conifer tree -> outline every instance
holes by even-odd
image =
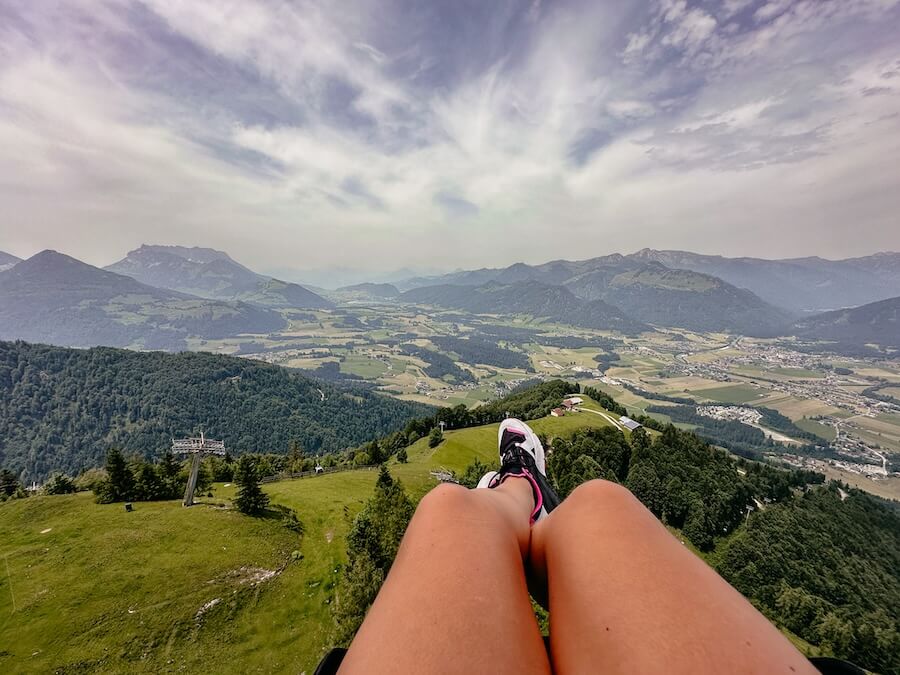
[[[106,468],[108,479],[106,486],[106,501],[112,502],[132,500],[134,490],[134,477],[127,465],[126,461],[121,451],[116,448],[110,448],[107,453]]]
[[[0,472],[0,493],[5,497],[11,497],[17,493],[21,488],[20,482],[17,476],[11,471],[7,469],[2,469]]]
[[[386,467],[382,465],[373,495],[355,520],[347,539],[348,564],[345,570],[336,614],[337,631],[336,642],[343,644],[349,643],[362,621],[389,570],[415,507],[399,480],[393,479]]]
[[[239,511],[248,515],[261,515],[269,504],[269,497],[261,490],[256,463],[250,455],[242,455],[238,461],[235,471],[235,481],[238,487],[234,502]]]
[[[159,474],[165,489],[165,497],[171,499],[179,497],[184,487],[179,480],[179,475],[181,467],[171,451],[167,450],[163,456],[159,466]]]
[[[144,462],[137,471],[134,492],[134,498],[143,501],[154,501],[166,498],[166,487],[162,479],[154,466],[150,463]]]
[[[289,467],[291,472],[301,472],[304,460],[304,453],[300,442],[296,439],[292,439],[289,444],[289,451],[288,455],[289,459]]]

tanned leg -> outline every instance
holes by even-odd
[[[624,487],[605,481],[590,481],[579,487],[552,513],[533,528],[530,561],[534,577],[547,582],[549,593],[551,655],[554,672],[563,675],[586,673],[663,673],[675,675],[682,673],[775,674],[815,674],[816,670],[765,617],[708,566],[682,544]]]
[[[523,558],[528,554],[530,538],[529,518],[534,505],[530,482],[513,477],[494,489],[467,490],[455,485],[440,485],[423,498],[408,528],[391,571],[341,665],[340,674],[415,673],[419,674],[491,672],[525,674],[550,673],[548,658],[533,613],[526,585]]]

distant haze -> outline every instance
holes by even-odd
[[[245,265],[313,283],[383,279],[388,271],[410,268],[416,273],[589,257],[650,247],[734,256],[843,258],[900,248],[900,0],[701,0],[440,2],[410,4],[399,0],[273,1],[72,0],[68,2],[0,1],[0,249],[24,258],[49,247],[97,265],[108,265],[143,243],[211,246],[228,252]]]

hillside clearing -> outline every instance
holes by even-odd
[[[330,642],[331,605],[345,559],[345,538],[352,519],[372,492],[377,472],[363,469],[264,485],[274,504],[293,508],[304,525],[303,538],[281,526],[279,517],[252,519],[222,506],[234,495],[235,485],[215,485],[214,497],[188,510],[177,501],[136,503],[134,513],[126,513],[121,504],[97,505],[89,493],[10,501],[0,506],[0,645],[0,670],[7,672],[159,672],[212,670],[218,673],[311,672]],[[408,464],[391,463],[390,469],[416,499],[437,483],[428,472],[443,467],[460,473],[476,458],[495,464],[497,424],[445,432],[445,441],[432,451],[424,438],[409,448]],[[536,431],[549,437],[566,436],[583,427],[609,425],[600,415],[578,413],[559,418],[549,417],[531,422]],[[302,552],[302,560],[291,560],[294,550]]]

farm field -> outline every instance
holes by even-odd
[[[815,434],[824,440],[831,441],[835,439],[836,433],[833,427],[819,423],[817,421],[806,418],[794,421],[797,426],[805,431]]]
[[[824,415],[839,415],[841,410],[816,399],[801,399],[791,396],[776,394],[762,399],[755,402],[756,405],[772,408],[795,421],[800,420],[805,417]],[[846,416],[852,416],[851,412]]]
[[[719,402],[733,404],[740,404],[753,402],[757,402],[765,395],[765,391],[749,385],[734,385],[692,390],[690,393],[698,397]]]
[[[896,394],[900,385],[900,363],[896,360],[871,360],[793,351],[790,343],[688,331],[650,332],[630,337],[537,321],[525,316],[503,318],[391,304],[359,302],[294,318],[290,329],[277,334],[208,341],[191,347],[234,353],[308,371],[336,361],[341,373],[392,396],[434,405],[475,405],[499,398],[527,380],[561,378],[600,388],[616,397],[632,414],[644,414],[649,406],[666,406],[663,401],[649,399],[629,391],[629,387],[663,395],[738,406],[765,406],[801,423],[805,418],[830,417],[840,420],[859,419],[843,426],[849,448],[855,442],[900,452],[900,422],[884,414],[900,416],[900,412],[865,393],[878,384],[883,395]],[[480,345],[467,353],[468,363],[455,351],[442,349],[440,337],[474,340]],[[426,358],[405,354],[403,346],[412,344],[448,359],[433,369]],[[510,367],[497,348],[526,356],[531,368]],[[461,382],[453,373],[456,367],[471,373],[475,382]],[[810,427],[828,441],[834,430]],[[653,413],[658,420],[671,421],[664,413]],[[494,357],[504,366],[490,364]]]

